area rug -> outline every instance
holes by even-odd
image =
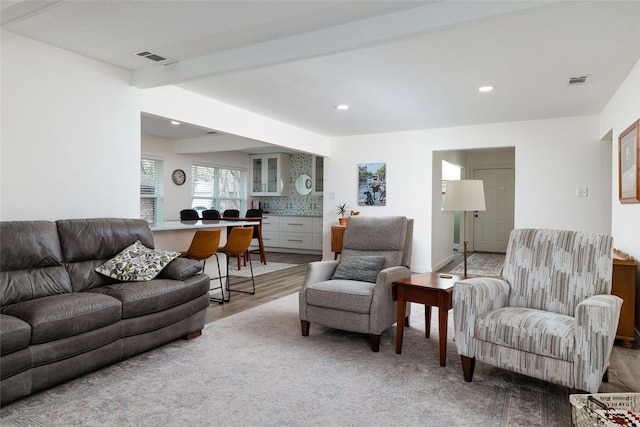
[[[257,261],[252,260],[253,272],[254,277],[265,274],[281,270],[298,266],[298,264],[279,263],[273,262],[267,262],[267,266]],[[229,267],[229,273],[231,276],[244,277],[251,277],[251,273],[250,268],[248,263],[246,266],[242,265],[240,270],[237,269],[237,263],[233,259]]]
[[[476,252],[467,257],[467,276],[499,277],[501,273],[504,262],[505,256],[504,254],[490,253],[480,253]],[[464,261],[449,272],[453,274],[464,275]]]
[[[22,426],[300,426],[570,426],[569,391],[565,388],[477,363],[473,383],[465,383],[453,340],[453,327],[449,330],[446,367],[439,367],[437,322],[433,322],[430,340],[425,338],[423,307],[413,304],[410,328],[405,328],[402,355],[395,354],[395,327],[383,332],[379,353],[372,352],[364,335],[334,330],[311,324],[309,337],[301,337],[297,293],[206,325],[202,336],[189,341],[179,340],[3,407],[0,411],[0,425],[13,427]]]

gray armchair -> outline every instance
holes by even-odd
[[[345,232],[343,249],[340,261],[325,261],[313,262],[308,265],[305,280],[299,293],[299,314],[303,336],[308,336],[311,322],[328,327],[370,335],[371,347],[374,352],[379,351],[381,333],[396,322],[396,304],[392,299],[392,282],[411,275],[410,266],[413,236],[413,220],[405,217],[358,217],[349,218]]]
[[[616,296],[610,295],[612,275],[612,239],[609,235],[574,231],[531,229],[518,229],[512,231],[509,239],[502,278],[472,278],[454,284],[453,303],[456,347],[461,357],[465,381],[471,382],[476,360],[505,369],[568,387],[592,393],[597,393],[608,367],[617,327],[622,300]]]

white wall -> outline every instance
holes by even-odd
[[[613,136],[611,153],[612,174],[611,207],[611,231],[617,248],[632,255],[636,259],[640,259],[640,203],[632,204],[621,204],[618,199],[618,136],[629,126],[640,118],[640,60],[634,67],[628,76],[612,98],[601,114],[600,127],[600,135],[604,135],[611,131]]]
[[[139,218],[139,176],[140,134],[139,90],[129,86],[129,72],[2,30],[1,37],[1,83],[2,87],[0,201],[0,217],[4,220],[19,220],[117,216]]]
[[[600,129],[601,136],[611,131],[612,139],[611,144],[612,186],[611,211],[611,221],[615,247],[640,261],[640,203],[632,204],[621,204],[618,199],[618,136],[629,126],[640,118],[640,61],[638,61],[623,83],[609,102],[601,114]],[[636,336],[640,330],[640,315],[638,315],[640,306],[640,262],[638,262],[636,274],[636,311],[635,326]]]
[[[433,205],[440,198],[433,193],[440,188],[433,178],[433,151],[516,146],[515,227],[540,227],[609,232],[611,226],[605,219],[611,196],[600,185],[601,180],[610,179],[600,160],[601,150],[597,115],[567,118],[507,123],[337,138],[331,140],[331,157],[326,161],[324,206],[325,229],[336,222],[335,204],[345,202],[354,210],[360,210],[362,215],[404,215],[415,218],[414,243],[412,267],[413,271],[429,271],[443,260],[434,258],[431,248],[432,239],[443,240],[440,230],[434,233],[431,228],[434,215],[439,212]],[[387,207],[357,206],[357,163],[387,161]],[[589,187],[589,198],[579,198],[575,196],[575,187]],[[330,257],[328,242],[325,242],[324,257]]]
[[[219,131],[223,133],[240,136],[300,151],[323,156],[328,155],[329,147],[328,139],[323,136],[217,101],[174,86],[169,86],[142,90],[142,111],[156,116],[165,117]]]
[[[163,160],[164,170],[164,221],[179,220],[179,211],[191,207],[191,167],[194,162],[212,165],[231,166],[247,169],[249,165],[249,155],[239,152],[223,152],[211,154],[176,154],[176,145],[181,143],[178,141],[142,134],[142,155],[150,155]],[[181,169],[186,172],[187,180],[184,185],[178,186],[171,181],[171,172],[176,169]]]

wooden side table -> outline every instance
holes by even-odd
[[[616,334],[616,338],[622,340],[623,347],[632,348],[635,340],[634,333],[635,310],[636,294],[636,262],[634,258],[617,250],[614,250],[613,263],[612,294],[618,296],[624,300],[621,309],[618,327]]]
[[[404,327],[404,319],[407,301],[425,304],[425,337],[430,338],[431,316],[431,306],[438,306],[439,328],[439,340],[440,366],[446,366],[446,354],[448,323],[448,312],[452,307],[452,296],[454,283],[463,279],[463,276],[437,273],[425,273],[421,274],[415,274],[410,277],[393,282],[393,299],[397,301],[397,322],[396,345],[396,353],[401,355]]]
[[[342,253],[344,233],[347,227],[339,225],[340,226],[331,226],[331,251],[334,252],[334,260],[337,259],[338,255]]]

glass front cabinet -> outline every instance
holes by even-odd
[[[251,190],[250,194],[253,196],[285,196],[289,195],[290,189],[289,177],[290,159],[290,155],[283,153],[275,153],[277,154],[250,155],[251,163],[250,174]]]
[[[312,194],[317,195],[322,195],[324,190],[323,186],[324,168],[324,157],[318,156],[313,156],[312,167],[312,175],[313,189]]]

